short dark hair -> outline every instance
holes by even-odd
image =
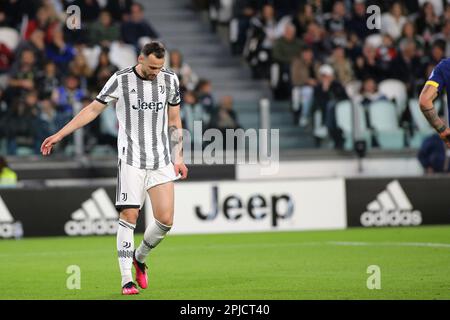
[[[160,59],[164,57],[165,55],[165,48],[163,44],[161,42],[157,41],[152,41],[152,42],[145,44],[141,50],[141,54],[147,56],[151,54],[153,54],[156,58]]]

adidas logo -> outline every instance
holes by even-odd
[[[135,89],[133,89],[128,93],[132,94],[136,94],[137,93]]]
[[[11,237],[21,238],[23,235],[23,229],[21,221],[14,221],[14,220],[9,210],[1,197],[0,198],[0,238],[13,238]]]
[[[77,210],[71,214],[71,219],[65,224],[64,229],[67,235],[71,236],[82,235],[93,235],[115,234],[117,230],[117,225],[118,215],[114,205],[107,194],[105,190],[102,188],[93,192],[90,199],[83,202],[80,209]]]
[[[412,205],[406,194],[402,188],[398,180],[394,180],[387,185],[386,189],[377,195],[377,199],[371,202],[367,206],[367,211],[362,214],[360,218],[361,224],[366,227],[375,226],[416,226],[422,224],[422,216],[420,211],[414,210]]]

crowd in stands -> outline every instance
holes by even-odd
[[[145,17],[142,5],[131,0],[82,0],[68,1],[46,0],[6,0],[0,2],[0,153],[5,152],[10,155],[23,154],[39,154],[41,144],[44,139],[61,128],[82,108],[88,105],[98,93],[109,78],[117,71],[136,62],[136,55],[145,42],[159,38],[159,34]],[[206,79],[200,79],[182,58],[182,54],[174,48],[169,48],[166,58],[166,66],[175,72],[180,80],[182,95],[187,97],[182,113],[184,125],[191,129],[194,120],[203,120],[205,129],[211,126],[235,126],[230,121],[224,122],[222,118],[228,119],[231,112],[222,112],[221,103],[214,101],[212,93],[212,84]],[[107,108],[98,118],[84,128],[85,151],[90,152],[98,145],[111,146],[110,151],[115,152],[117,135],[117,122],[113,108]],[[81,13],[81,28],[69,28],[72,21],[71,11],[66,9],[72,5],[78,5]],[[66,147],[73,145],[73,135],[59,143],[55,151],[67,154],[71,149]],[[124,61],[129,61],[129,65],[120,65]]]
[[[250,66],[254,79],[267,79],[272,87],[274,99],[291,100],[295,124],[303,127],[314,126],[314,112],[320,110],[322,114],[322,125],[326,128],[338,148],[342,146],[342,135],[336,125],[333,108],[339,100],[351,99],[362,103],[366,111],[373,101],[385,98],[378,90],[378,85],[387,79],[396,79],[403,83],[408,98],[417,98],[424,83],[436,64],[450,54],[450,3],[442,0],[375,1],[353,0],[332,1],[328,0],[241,0],[235,1],[218,0],[209,2],[209,10],[214,29],[221,25],[229,25],[229,40],[232,53],[241,56]],[[379,24],[369,28],[367,23],[374,23],[373,11],[367,12],[369,5],[377,5],[380,9]],[[399,116],[399,123],[412,128],[411,117],[408,107]]]

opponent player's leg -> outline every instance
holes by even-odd
[[[117,235],[117,244],[118,258],[121,275],[122,294],[137,294],[138,290],[133,282],[132,273],[132,268],[134,252],[134,231],[140,209],[142,205],[142,198],[145,193],[144,181],[145,179],[145,171],[119,162],[118,171],[118,177],[116,195],[116,207],[120,212]]]
[[[144,263],[146,258],[151,250],[157,246],[163,239],[172,226],[174,214],[174,183],[170,181],[165,183],[157,185],[149,189],[148,191],[151,201],[154,219],[147,227],[144,234],[144,238],[140,245],[136,251],[136,258],[140,263]]]

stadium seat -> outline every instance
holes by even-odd
[[[16,155],[19,156],[29,156],[34,154],[33,149],[28,147],[23,146],[19,146],[18,148],[17,146]]]
[[[411,113],[412,119],[415,125],[416,129],[410,141],[410,147],[415,148],[419,148],[426,137],[434,133],[434,129],[430,126],[428,122],[422,113],[419,104],[418,99],[410,99],[408,105],[410,113]]]
[[[97,46],[90,47],[86,47],[82,49],[82,52],[85,57],[88,64],[91,69],[94,70],[97,68],[99,57],[101,50],[100,46],[96,45]]]
[[[405,84],[399,80],[395,79],[387,79],[380,82],[379,87],[379,92],[385,95],[389,100],[394,100],[397,107],[397,115],[400,117],[403,112],[406,108],[407,102],[407,92]]]
[[[4,43],[11,51],[15,50],[20,40],[20,36],[18,32],[15,29],[7,27],[1,27],[0,30],[0,42]]]
[[[137,55],[134,47],[130,45],[121,43],[116,41],[113,41],[110,47],[110,51],[109,56],[112,63],[116,65],[119,69],[123,69],[136,64]]]
[[[396,107],[393,102],[380,100],[372,103],[369,107],[369,113],[372,125],[376,132],[380,148],[385,149],[400,149],[404,147],[404,131],[398,126],[398,117],[396,111]]]
[[[356,114],[358,122],[354,124],[359,126],[359,136],[366,141],[367,145],[370,146],[370,133],[368,130],[366,122],[364,115],[364,111],[360,105],[356,105],[352,106],[352,102],[348,100],[339,102],[336,106],[335,110],[336,116],[336,122],[339,128],[343,129],[345,141],[344,149],[349,150],[353,150],[354,132],[353,114]]]

